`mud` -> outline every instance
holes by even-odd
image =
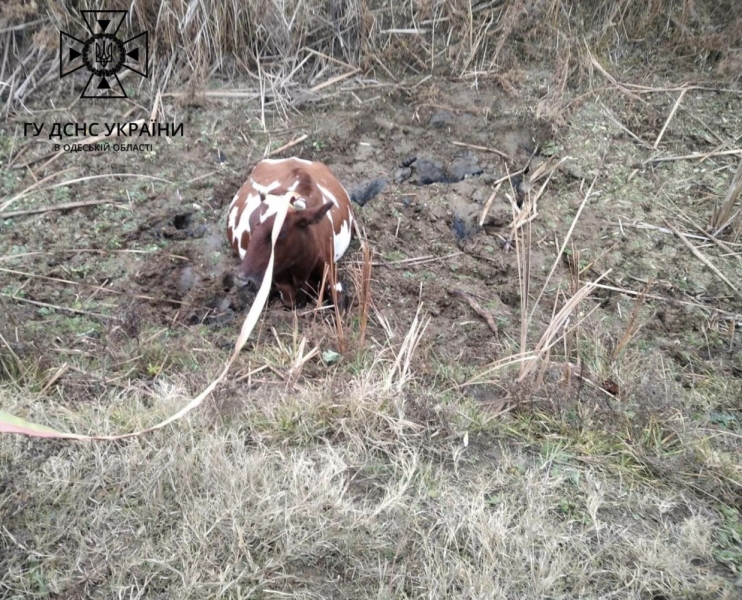
[[[508,243],[514,205],[523,204],[523,177],[507,178],[481,227],[478,223],[495,181],[528,167],[529,173],[568,154],[577,157],[556,170],[538,204],[539,216],[532,224],[530,257],[531,303],[539,293],[556,254],[596,169],[606,136],[589,128],[590,110],[581,115],[583,132],[536,121],[528,112],[529,95],[516,101],[494,86],[477,92],[462,84],[421,90],[415,97],[395,93],[364,106],[339,104],[296,118],[286,133],[274,122],[277,140],[261,131],[256,114],[240,106],[169,108],[171,119],[187,121],[185,138],[157,143],[156,155],[67,156],[62,164],[78,167],[80,175],[101,171],[151,174],[173,181],[173,185],[121,179],[45,193],[32,200],[38,204],[90,199],[106,193],[114,204],[0,220],[0,251],[6,255],[43,250],[46,254],[3,265],[41,276],[75,281],[82,287],[6,273],[0,274],[0,287],[7,293],[59,306],[86,299],[83,307],[126,322],[132,295],[137,297],[138,319],[152,326],[189,327],[203,324],[235,334],[253,298],[235,291],[230,276],[238,262],[226,242],[226,207],[269,142],[274,148],[299,131],[313,132],[309,139],[291,150],[299,157],[326,162],[348,189],[359,189],[370,181],[385,182],[382,192],[370,201],[353,204],[357,218],[374,251],[373,299],[381,315],[402,329],[409,324],[420,300],[432,320],[426,335],[428,365],[420,367],[431,377],[442,368],[455,370],[454,380],[517,348],[520,334],[521,287],[516,253]],[[654,240],[653,249],[620,231],[616,206],[604,188],[581,217],[570,251],[578,254],[582,281],[595,278],[608,267],[615,269],[608,284],[641,289],[640,282],[660,271],[662,281],[681,279],[683,267],[675,262],[679,247],[666,235]],[[694,334],[701,311],[664,305],[641,333],[652,337],[658,348],[671,347],[673,339]],[[570,265],[560,263],[537,310],[528,336],[532,346],[549,323],[557,294],[569,291]],[[599,290],[593,296],[600,304],[595,316],[619,339],[632,301],[614,292]],[[450,293],[454,287],[462,288],[493,314],[500,330],[497,336],[460,296]],[[4,300],[17,321],[44,323],[49,316],[37,307]],[[718,304],[731,313],[740,308],[712,276],[702,277],[695,292],[714,290],[725,299]],[[360,259],[359,242],[356,238],[341,263],[341,277],[349,284]],[[646,169],[637,175],[638,189],[661,185],[662,171]],[[653,217],[654,206],[638,201],[622,207],[625,216]],[[288,323],[294,318],[274,301],[264,317],[272,323]],[[614,131],[607,138],[630,157],[641,150]],[[605,169],[613,174],[626,172],[626,159],[609,157]],[[106,286],[130,296],[94,295],[95,286]],[[687,356],[668,351],[667,358],[685,368]],[[99,248],[100,254],[71,252],[73,248]],[[719,344],[713,356],[732,361]],[[383,338],[383,329],[374,321],[371,334]],[[80,118],[92,118],[98,109],[91,105]],[[667,297],[686,298],[674,286]],[[28,185],[18,172],[15,189]],[[713,300],[697,300],[714,310]],[[740,347],[739,337],[731,339],[732,348]],[[706,361],[694,350],[693,361]],[[491,106],[510,107],[493,113]],[[651,264],[646,261],[648,251],[654,252]]]

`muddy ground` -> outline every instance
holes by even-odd
[[[633,343],[655,348],[651,354],[674,366],[678,383],[693,386],[702,372],[723,373],[740,382],[740,334],[729,327],[742,305],[727,286],[666,231],[665,218],[677,224],[685,218],[704,227],[714,203],[724,195],[733,166],[729,157],[641,165],[674,100],[667,94],[647,94],[640,109],[633,98],[619,93],[576,97],[563,124],[535,119],[534,111],[549,79],[533,74],[516,97],[498,87],[441,81],[412,90],[362,89],[315,106],[302,107],[303,113],[286,122],[266,115],[265,133],[255,104],[236,102],[166,102],[164,120],[186,123],[184,137],[154,140],[154,152],[67,154],[35,177],[72,167],[68,178],[105,173],[140,173],[168,179],[172,184],[133,177],[96,180],[37,194],[12,204],[14,210],[72,201],[110,199],[112,204],[23,216],[0,221],[2,266],[33,275],[0,273],[8,325],[34,330],[17,340],[44,338],[64,316],[63,310],[16,302],[7,295],[113,316],[124,329],[151,326],[211,328],[221,344],[233,338],[252,298],[235,293],[228,276],[237,263],[225,241],[225,208],[259,156],[305,132],[310,138],[290,151],[299,156],[326,162],[349,189],[378,176],[390,180],[381,194],[355,211],[375,254],[373,298],[382,315],[404,329],[421,299],[432,318],[426,337],[436,364],[454,369],[456,381],[518,347],[520,335],[520,285],[516,252],[507,243],[513,214],[506,180],[481,227],[477,223],[496,180],[529,164],[531,172],[566,158],[546,184],[531,231],[531,307],[538,294],[587,189],[597,173],[596,185],[574,232],[568,256],[578,255],[581,283],[611,270],[602,283],[639,292],[650,278],[653,282],[650,293],[667,300],[649,300],[638,317],[643,326]],[[740,95],[701,91],[690,93],[662,139],[666,155],[712,151],[722,138],[731,144],[742,135]],[[624,333],[634,298],[604,289],[596,291],[589,306],[599,303],[590,322],[599,323],[605,344],[614,346]],[[531,348],[550,320],[558,287],[569,295],[570,267],[568,259],[559,264],[540,302],[528,336]],[[459,168],[472,173],[460,182],[420,185],[418,167],[427,158],[449,174]],[[741,281],[740,257],[706,243],[703,248],[733,281]],[[118,111],[90,103],[74,106],[74,118],[81,121],[116,117]],[[494,316],[500,332],[496,335],[453,288],[465,290]],[[4,192],[7,197],[32,183],[24,168],[4,174]],[[81,313],[70,335],[115,324]],[[18,123],[3,125],[5,156],[27,141],[17,137]],[[342,262],[342,276],[350,282],[350,267],[361,259],[356,239]],[[292,324],[293,316],[274,303],[265,318],[271,323]],[[49,148],[39,143],[13,162],[23,163]],[[495,152],[458,145],[453,142],[499,150],[513,158],[507,161]],[[95,292],[99,285],[131,296]],[[60,122],[72,116],[62,111],[51,115]],[[372,335],[384,333],[378,323],[371,323]],[[417,156],[410,172],[399,168]],[[80,344],[75,337],[64,340],[66,346]],[[101,253],[70,251],[77,249],[101,249]],[[637,223],[665,229],[639,229]],[[522,186],[515,194],[522,203]]]

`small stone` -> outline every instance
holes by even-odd
[[[200,238],[204,236],[207,230],[207,225],[202,223],[193,228],[188,230],[187,233],[190,237],[196,238]]]
[[[205,324],[209,326],[218,326],[225,325],[233,321],[236,316],[234,312],[231,308],[227,308],[223,311],[213,315],[209,315],[205,320]]]
[[[417,159],[416,155],[411,153],[403,158],[400,162],[399,165],[400,168],[405,168],[410,167],[414,164]]]
[[[474,192],[474,186],[470,182],[466,181],[460,181],[452,186],[453,191],[457,194],[466,199],[471,198]]]
[[[220,312],[224,311],[228,309],[230,304],[228,297],[224,296],[219,296],[214,298],[210,304],[210,307],[214,309],[215,311]]]
[[[325,363],[329,365],[339,361],[342,357],[340,354],[330,349],[328,349],[322,353],[322,358]]]

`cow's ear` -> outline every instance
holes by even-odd
[[[304,227],[316,224],[324,217],[333,206],[333,202],[328,202],[316,209],[301,211],[300,215],[297,221],[297,227]]]

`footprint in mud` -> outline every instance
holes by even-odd
[[[209,326],[221,326],[229,324],[235,320],[237,313],[236,307],[231,303],[229,298],[225,295],[214,296],[211,301],[207,303],[207,309],[198,313],[192,313],[188,321],[190,325],[203,324]]]
[[[158,239],[162,238],[180,241],[190,238],[201,238],[209,228],[205,223],[195,224],[193,212],[177,213],[171,216],[167,215],[157,215],[147,220],[147,222],[140,224],[136,230],[124,236],[125,240],[144,238],[153,238]]]
[[[423,157],[419,158],[412,156],[406,157],[400,164],[394,175],[395,182],[400,183],[414,176],[413,182],[423,186],[435,183],[456,183],[470,177],[481,175],[484,171],[478,164],[478,159],[472,152],[467,152],[455,158],[446,169],[441,161]]]
[[[458,182],[463,180],[466,178],[480,175],[483,173],[483,169],[478,165],[478,158],[472,152],[467,152],[453,160],[449,168],[449,182]]]
[[[192,223],[193,218],[193,214],[189,212],[189,213],[180,214],[173,216],[173,226],[178,230],[183,230],[189,228]]]
[[[479,230],[478,221],[479,205],[465,200],[459,196],[454,196],[451,200],[450,207],[454,214],[452,228],[456,243],[459,244],[464,240]]]

